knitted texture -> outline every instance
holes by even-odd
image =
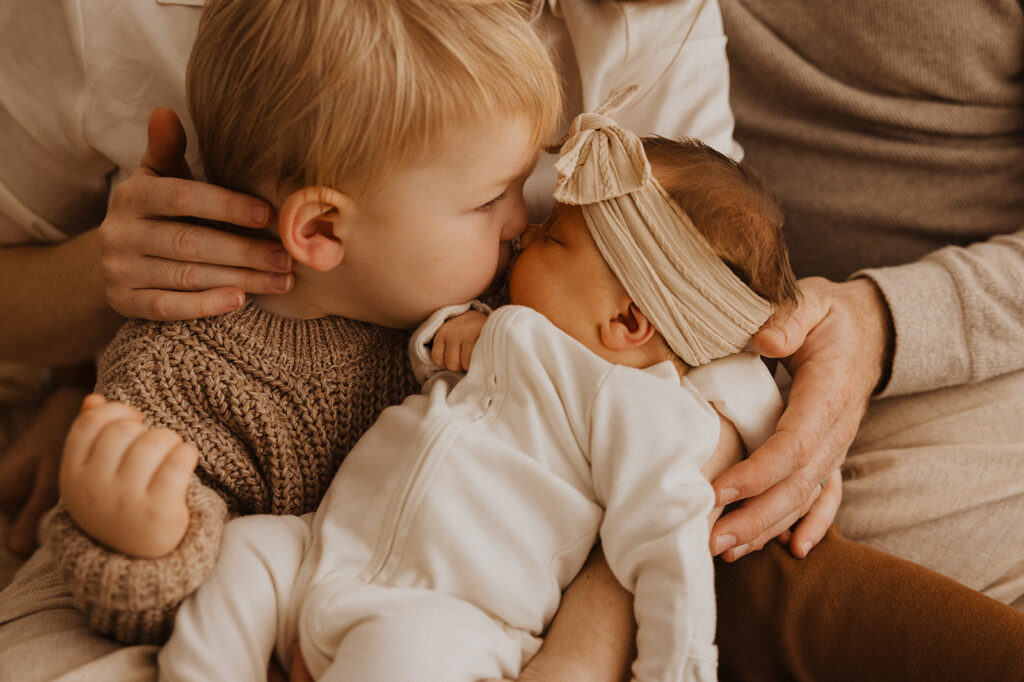
[[[985,379],[1024,368],[1024,162],[1024,9],[1019,0],[896,2],[885,0],[814,2],[810,0],[720,0],[728,47],[736,137],[746,151],[746,160],[764,176],[783,204],[791,262],[798,276],[818,275],[841,280],[858,271],[876,281],[889,306],[895,331],[892,374],[883,396],[904,395]],[[968,249],[948,247],[975,243]]]
[[[65,512],[55,515],[50,529],[55,559],[74,597],[94,628],[123,642],[160,642],[167,637],[176,607],[206,578],[216,560],[223,524],[230,516],[256,513],[301,514],[315,510],[345,455],[386,406],[397,403],[417,388],[406,359],[407,333],[335,317],[304,321],[279,318],[249,304],[238,311],[214,318],[174,323],[131,321],[124,325],[100,362],[98,390],[109,399],[122,401],[142,411],[151,426],[172,428],[200,450],[197,479],[187,495],[192,517],[187,535],[174,553],[154,560],[129,558],[98,545],[83,534]],[[211,493],[227,504],[220,507],[210,501]]]

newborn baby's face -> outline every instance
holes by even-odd
[[[604,315],[615,315],[619,301],[628,295],[604,260],[586,225],[580,207],[557,204],[543,225],[532,225],[523,236],[523,250],[512,266],[509,283],[509,293],[512,304],[528,306],[541,313],[560,329],[596,352],[600,345],[599,328]]]

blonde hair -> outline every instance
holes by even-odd
[[[526,20],[524,5],[516,0],[209,0],[204,7],[187,72],[188,101],[208,181],[252,194],[268,186],[279,193],[305,186],[323,186],[358,191],[391,170],[426,156],[453,127],[500,117],[522,115],[530,124],[538,146],[552,133],[562,107],[559,77],[544,45]]]

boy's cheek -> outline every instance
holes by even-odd
[[[506,276],[512,260],[513,260],[513,249],[509,242],[501,242],[499,249],[499,257],[494,278],[490,284],[480,296],[488,297],[497,295],[503,288],[507,280]]]

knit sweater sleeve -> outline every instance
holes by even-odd
[[[892,375],[881,396],[899,395],[982,380],[1024,367],[1024,345],[1018,341],[1024,337],[1024,234],[1024,230],[1010,235],[1003,235],[966,247],[947,247],[907,265],[864,270],[858,273],[873,280],[882,291],[892,314],[895,335]]]
[[[64,580],[74,597],[76,605],[85,615],[91,627],[123,643],[162,643],[169,635],[178,605],[199,586],[212,569],[218,553],[223,526],[227,516],[226,505],[221,497],[194,477],[188,490],[187,499],[190,511],[190,522],[184,538],[172,553],[155,559],[135,559],[110,550],[93,540],[81,530],[61,504],[49,520],[46,541],[52,546]]]
[[[124,643],[160,643],[168,637],[177,607],[212,570],[218,554],[222,530],[229,513],[223,491],[215,491],[194,477],[186,493],[191,519],[185,536],[174,552],[156,559],[135,559],[109,549],[87,536],[62,506],[51,518],[48,538],[56,563],[76,603],[93,628]],[[169,427],[200,449],[201,458],[231,459],[229,448],[243,449],[241,444],[224,439],[212,444],[207,434],[213,419],[202,412],[203,400],[192,399],[197,391],[186,385],[188,372],[164,362],[167,352],[157,329],[167,329],[150,323],[130,322],[121,330],[100,361],[97,391],[141,410],[150,426]]]

